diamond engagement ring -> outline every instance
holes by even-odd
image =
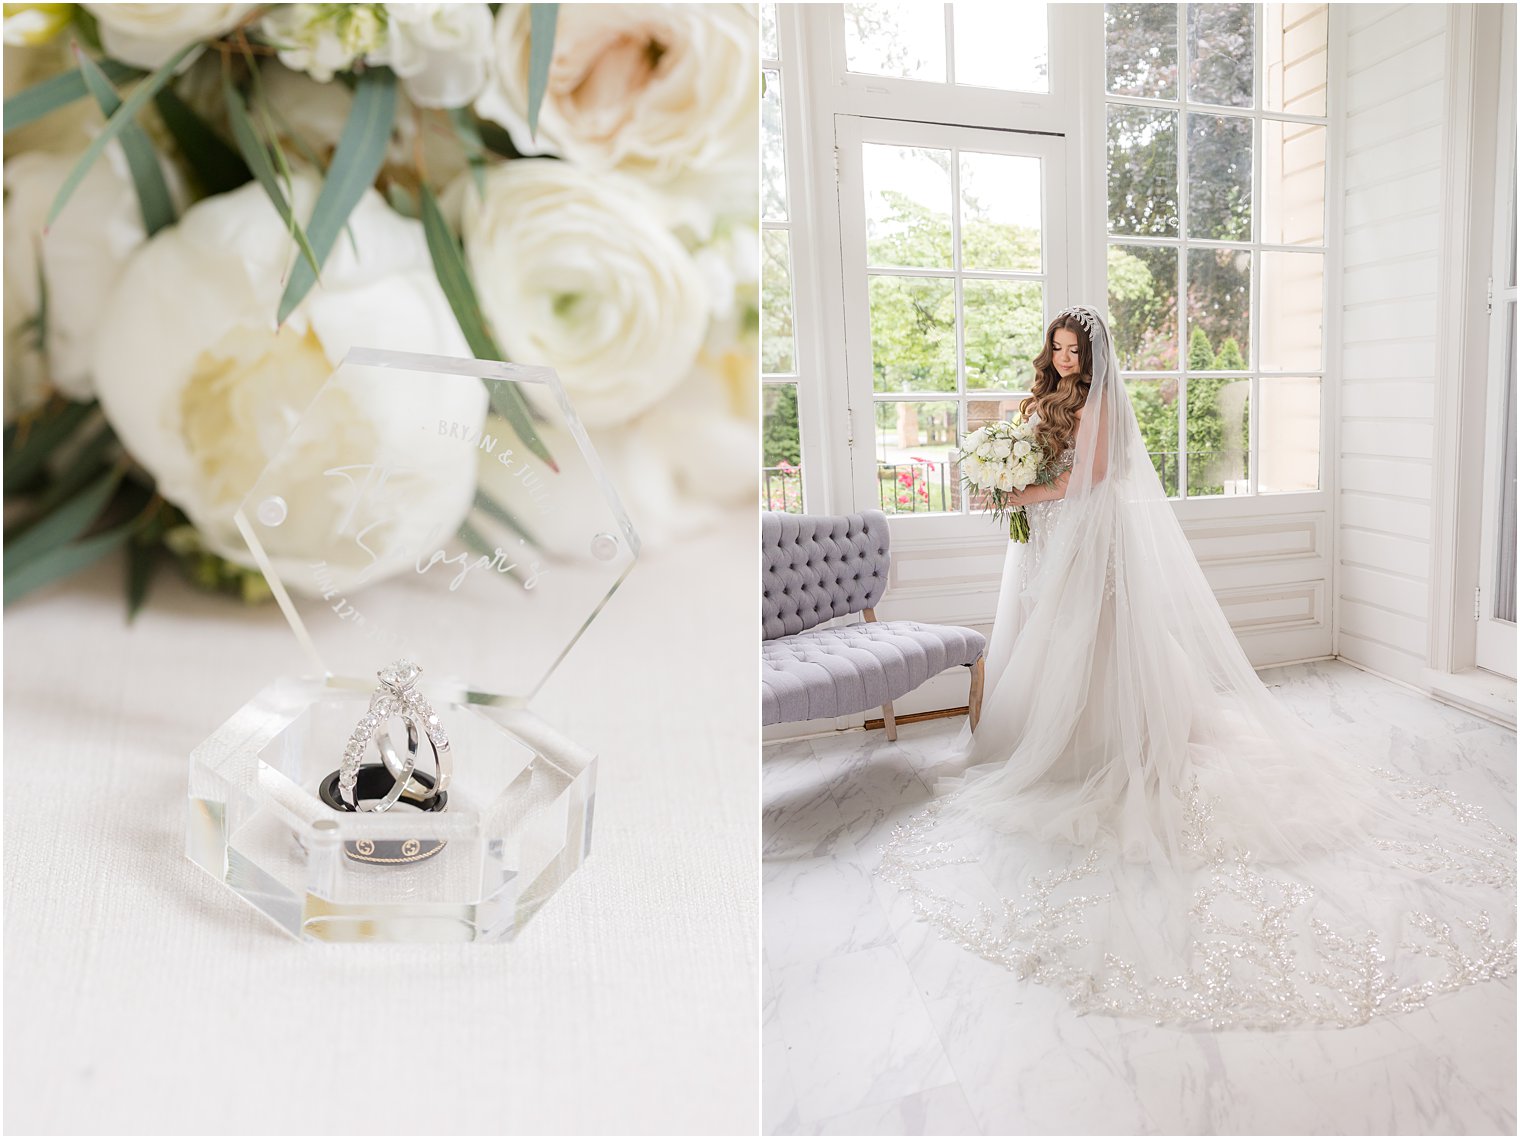
[[[452,773],[452,757],[448,736],[432,706],[414,687],[423,669],[410,660],[401,659],[377,672],[380,683],[372,695],[369,710],[354,728],[345,750],[337,781],[339,797],[347,810],[387,811],[405,795],[416,803],[430,803],[446,792]],[[372,737],[393,780],[391,788],[375,800],[358,793],[360,763]],[[433,752],[435,776],[424,781],[415,771],[421,736],[426,735]],[[406,727],[407,747],[404,755],[397,752],[384,725],[391,716],[399,717]]]

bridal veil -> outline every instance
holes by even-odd
[[[918,914],[970,950],[1063,990],[1080,1009],[1202,1025],[1350,1024],[1420,1004],[1436,993],[1514,971],[1514,843],[1509,834],[1455,797],[1331,748],[1261,683],[1230,627],[1161,487],[1118,372],[1110,332],[1096,310],[1071,308],[1090,339],[1092,374],[1064,500],[1050,515],[1037,566],[1026,566],[1028,548],[1011,542],[987,662],[983,715],[975,732],[963,730],[952,757],[964,771],[940,782],[937,799],[889,842],[880,873],[913,895]]]

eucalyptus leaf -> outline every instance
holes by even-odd
[[[448,113],[451,121],[465,151],[476,189],[483,197],[485,193],[486,148],[483,142],[478,124],[467,107],[452,108]]]
[[[4,580],[4,604],[8,605],[31,591],[68,576],[92,564],[129,540],[139,523],[134,520],[95,536],[55,549],[49,553],[14,568],[7,559]]]
[[[72,103],[88,94],[83,75],[76,69],[46,80],[4,100],[4,128],[6,133],[35,121],[56,110]],[[144,72],[110,59],[102,59],[98,65],[113,83],[124,83],[142,76]]]
[[[474,356],[481,359],[502,360],[502,355],[486,324],[458,242],[449,228],[431,188],[424,183],[420,191],[421,211],[424,232],[438,280]],[[515,385],[491,384],[492,405],[509,423],[525,446],[557,472],[558,467],[533,426],[531,409]]]
[[[484,558],[494,559],[502,552],[488,541],[467,522],[459,526],[458,535],[462,542],[478,555]],[[520,585],[526,586],[526,576],[514,565],[505,568],[504,573]]]
[[[3,475],[6,492],[10,493],[20,489],[41,471],[56,447],[62,444],[90,415],[97,404],[70,402],[51,414],[40,417],[23,431],[18,431],[17,440],[6,453],[3,466]]]
[[[542,544],[518,517],[503,506],[483,488],[476,488],[475,507],[488,517],[507,527],[535,549],[543,550]]]
[[[491,152],[509,160],[524,157],[514,143],[509,132],[498,124],[487,120],[475,120],[475,126],[483,146]]]
[[[307,227],[307,235],[316,254],[317,267],[323,264],[364,192],[372,186],[388,149],[397,99],[396,76],[388,68],[375,67],[366,70],[358,79],[351,111]],[[277,322],[282,325],[307,294],[317,278],[316,269],[303,259],[293,267],[277,312]]]
[[[66,468],[57,475],[32,505],[34,517],[45,516],[92,480],[111,459],[111,449],[117,438],[109,424],[102,424],[94,435],[81,446]]]
[[[531,136],[536,144],[536,131],[543,98],[547,87],[555,40],[559,5],[534,3],[530,10],[530,56],[528,86],[528,123]]]
[[[113,468],[57,510],[45,517],[8,544],[4,550],[8,578],[10,567],[24,567],[26,563],[48,554],[78,538],[98,519],[113,497],[122,477],[120,468]]]
[[[192,171],[203,192],[209,196],[228,192],[242,186],[253,178],[245,160],[202,117],[177,94],[172,86],[166,86],[155,96],[155,103],[162,119]]]
[[[264,190],[314,273],[320,264],[305,232],[286,197],[268,151],[260,140],[240,93],[224,75],[223,93],[224,101],[236,143],[250,172]]]
[[[143,128],[135,122],[129,121],[120,126],[118,136],[131,174],[147,234],[151,236],[176,221],[176,213],[157,153]],[[108,121],[121,110],[122,101],[109,80],[94,61],[76,49],[85,82]]]
[[[145,603],[152,578],[161,562],[162,547],[161,540],[162,523],[156,514],[153,520],[135,533],[128,548],[126,582],[127,617],[129,623],[133,622]]]
[[[45,226],[51,226],[94,163],[109,144],[116,139],[127,126],[133,124],[138,113],[174,75],[181,63],[204,50],[201,44],[189,44],[177,52],[139,84],[109,119],[104,128],[93,140],[80,157],[60,188],[50,209]]]

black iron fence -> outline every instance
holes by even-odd
[[[803,507],[801,467],[785,466],[762,468],[763,484],[763,505],[766,510],[796,513],[802,513]]]

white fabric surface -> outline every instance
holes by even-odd
[[[5,1125],[7,1132],[186,1133],[755,1133],[758,1125],[758,775],[756,521],[744,510],[703,536],[644,559],[534,702],[535,712],[601,757],[592,856],[513,941],[502,945],[335,946],[295,942],[184,857],[187,754],[273,675],[303,671],[295,641],[274,605],[255,609],[195,592],[166,569],[134,627],[125,625],[120,566],[112,562],[17,605],[5,615]]]

